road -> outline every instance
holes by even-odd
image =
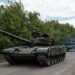
[[[48,67],[40,67],[32,65],[24,65],[12,66],[10,65],[6,62],[0,63],[0,75],[75,75],[75,52],[68,52],[66,56],[66,59],[64,60],[65,61],[58,64]]]

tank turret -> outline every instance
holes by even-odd
[[[36,46],[34,45],[41,46],[48,46],[53,45],[54,41],[53,39],[49,40],[49,35],[47,33],[39,32],[34,31],[36,32],[32,32],[32,40],[28,40],[19,36],[13,34],[6,31],[0,29],[0,33],[5,34],[3,35],[9,36],[15,39],[20,40],[23,42],[24,42],[29,45]]]
[[[49,39],[49,35],[47,33],[39,32],[33,32],[32,35],[32,41],[34,45],[41,46],[48,46],[52,45],[52,43]]]

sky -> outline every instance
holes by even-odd
[[[21,0],[21,2],[23,3],[25,10],[32,11],[38,11],[36,12],[40,13],[40,15],[43,20],[47,20],[56,19],[60,21],[62,23],[66,23],[67,22],[71,24],[73,24],[74,28],[75,26],[75,0]],[[4,4],[7,3],[7,0],[0,0],[0,4]],[[20,1],[20,0],[16,0],[16,1]]]

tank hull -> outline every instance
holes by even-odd
[[[31,48],[27,47],[17,47],[5,49],[4,53],[3,54],[6,60],[11,64],[25,63],[27,62],[28,64],[31,60],[31,62],[35,62],[36,60],[40,65],[44,65],[43,64],[47,66],[49,66],[53,64],[55,64],[64,60],[66,53],[64,49],[64,47],[56,46],[48,47],[50,46],[46,47],[29,47]]]

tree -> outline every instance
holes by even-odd
[[[57,21],[43,21],[39,18],[40,16],[40,14],[36,12],[29,12],[25,10],[24,9],[23,5],[20,3],[15,2],[15,3],[12,4],[12,3],[8,6],[0,6],[0,28],[4,30],[19,36],[23,37],[27,39],[32,39],[32,35],[31,35],[34,30],[36,31],[47,32],[49,35],[50,40],[52,37],[56,42],[56,44],[60,44],[65,41],[63,40],[68,37],[75,37],[75,28],[71,26],[71,25],[67,23],[65,24],[61,24]],[[0,48],[4,48],[11,45],[18,45],[19,43],[20,42],[16,40],[7,36],[5,36],[1,34],[0,35],[0,41],[1,45],[0,43]]]

